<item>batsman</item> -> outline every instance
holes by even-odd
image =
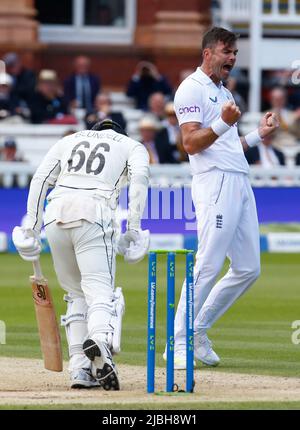
[[[91,130],[84,130],[61,139],[49,150],[34,176],[30,184],[25,225],[14,229],[15,244],[21,257],[25,260],[33,261],[38,259],[41,248],[39,235],[42,225],[44,202],[47,198],[44,220],[44,226],[51,251],[55,270],[59,283],[66,293],[67,312],[63,318],[69,350],[69,369],[72,388],[102,387],[106,390],[119,390],[120,386],[117,369],[112,356],[120,351],[122,316],[124,312],[124,300],[121,288],[115,288],[115,274],[116,252],[122,254],[126,263],[138,263],[147,252],[149,247],[149,231],[141,231],[141,219],[147,196],[149,172],[149,158],[148,153],[142,144],[129,138],[119,124],[106,119],[100,123],[96,123]],[[116,212],[121,186],[127,181],[129,182],[127,231],[118,235]],[[49,187],[53,188],[46,198]]]

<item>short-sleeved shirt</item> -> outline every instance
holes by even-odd
[[[176,92],[174,101],[176,114],[180,125],[191,122],[196,122],[201,123],[201,127],[205,128],[209,128],[214,121],[220,118],[223,104],[229,101],[234,101],[233,97],[229,90],[224,87],[222,83],[218,86],[198,67],[195,72],[187,77],[180,85]],[[217,168],[225,171],[242,172],[247,174],[249,170],[249,166],[245,157],[243,149],[238,133],[237,124],[234,124],[228,131],[221,136],[208,148],[194,155],[189,155],[192,173],[194,175],[202,173]]]

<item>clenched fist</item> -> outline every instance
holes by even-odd
[[[262,119],[260,123],[259,132],[259,134],[262,139],[266,137],[275,131],[279,126],[279,121],[278,117],[275,113],[269,112],[267,112]]]
[[[221,117],[224,122],[231,126],[232,125],[236,123],[239,119],[241,115],[240,109],[236,105],[233,101],[231,101],[226,103],[222,106],[222,110]]]

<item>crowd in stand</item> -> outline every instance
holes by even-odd
[[[79,118],[84,120],[86,128],[90,129],[97,121],[110,118],[116,121],[126,130],[127,126],[126,118],[121,111],[117,112],[112,108],[111,94],[103,90],[100,77],[91,72],[91,63],[89,58],[81,55],[75,58],[73,73],[61,83],[55,70],[43,69],[37,73],[24,67],[20,58],[16,53],[10,52],[2,58],[6,68],[0,72],[0,123],[65,124],[74,125],[78,123]],[[151,163],[180,163],[187,160],[187,155],[183,148],[180,137],[180,131],[172,102],[174,91],[167,77],[161,75],[155,65],[142,60],[137,66],[124,92],[133,102],[136,109],[140,110],[141,116],[138,126],[140,140],[146,147],[149,153]],[[285,164],[285,158],[282,151],[284,147],[298,145],[300,141],[300,90],[291,85],[291,72],[272,72],[265,76],[263,96],[263,110],[271,110],[279,115],[281,128],[271,137],[245,153],[249,163],[269,167]],[[243,114],[247,111],[247,78],[238,68],[226,83],[232,93]],[[10,137],[3,142],[0,154],[0,160],[13,161],[22,161],[22,157],[18,154],[16,141]],[[180,78],[184,79],[192,70],[182,71]],[[296,159],[296,164],[300,165],[300,152]]]

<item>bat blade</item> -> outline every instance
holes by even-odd
[[[40,343],[44,361],[44,367],[49,370],[59,372],[63,370],[63,365],[61,344],[61,340],[50,289],[49,289],[47,280],[44,278],[38,280],[35,276],[31,276],[30,279],[31,284],[35,310],[39,333]]]

